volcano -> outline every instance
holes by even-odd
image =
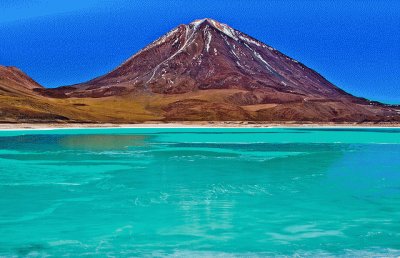
[[[283,94],[287,95],[282,101],[304,100],[306,98],[322,98],[326,99],[351,98],[351,96],[333,85],[320,75],[299,62],[283,54],[277,50],[223,23],[207,18],[208,19],[197,20],[187,25],[180,25],[135,54],[114,70],[103,76],[94,79],[85,83],[74,85],[75,90],[70,92],[70,96],[98,96],[118,94],[122,94],[128,91],[145,91],[163,94],[176,94],[209,89],[236,89],[265,91],[265,98],[272,94]],[[269,100],[260,99],[255,101],[262,103]]]
[[[368,121],[379,122],[400,121],[398,108],[354,96],[335,86],[315,71],[290,57],[256,39],[225,24],[212,19],[207,18],[180,25],[142,49],[112,71],[104,75],[83,83],[51,89],[36,87],[33,91],[37,94],[53,99],[61,99],[65,102],[85,102],[73,107],[83,112],[93,112],[98,109],[95,115],[90,115],[89,121],[132,122],[133,117],[138,117],[142,120],[162,120],[166,121],[183,120],[209,121],[236,120],[277,121],[359,122]],[[100,117],[110,106],[104,107],[99,103],[112,101],[112,110],[118,110],[118,114],[112,112]],[[97,107],[83,108],[92,105],[95,101]]]

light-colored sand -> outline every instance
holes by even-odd
[[[0,130],[14,130],[37,129],[46,130],[57,129],[102,128],[242,128],[285,127],[304,127],[308,128],[321,127],[394,127],[400,127],[400,123],[321,123],[298,123],[294,122],[274,123],[250,122],[245,121],[241,122],[236,121],[228,122],[172,122],[168,123],[156,122],[152,122],[133,124],[112,124],[108,123],[100,124],[74,123],[7,123],[0,124]]]
[[[240,106],[244,109],[248,111],[252,111],[254,112],[259,110],[264,109],[272,108],[278,106],[278,104],[254,104],[256,105],[252,105]]]

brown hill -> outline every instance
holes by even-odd
[[[34,89],[39,88],[43,87],[40,85],[31,78],[16,67],[9,67],[0,65],[0,94],[8,94],[12,95],[25,94],[32,94]]]
[[[36,121],[39,122],[52,121],[65,119],[64,116],[57,114],[57,104],[53,103],[45,98],[38,95],[34,90],[38,89],[42,89],[44,88],[23,72],[15,67],[0,66],[0,122],[23,122],[21,121],[32,122]]]
[[[117,122],[115,123],[143,121],[154,119],[162,119],[162,117],[153,115],[149,112],[144,110],[143,105],[123,98],[103,98],[99,99],[85,98],[76,99],[72,98],[62,99],[43,96],[40,93],[47,90],[44,88],[19,69],[14,67],[0,66],[0,123],[8,123],[31,122],[38,123],[61,122]],[[107,105],[107,109],[103,108]],[[131,112],[132,109],[136,111]]]

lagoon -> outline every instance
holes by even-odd
[[[0,256],[151,256],[191,257],[196,256],[248,257],[271,256],[400,256],[400,128],[145,128],[129,129],[117,128],[112,129],[79,129],[0,131]]]

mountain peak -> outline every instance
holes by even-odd
[[[202,18],[204,19],[199,19],[195,20],[188,25],[193,26],[196,30],[200,25],[205,24],[209,25],[214,28],[226,35],[236,40],[238,39],[237,32],[237,31],[228,25],[220,22],[216,20],[209,18]]]
[[[217,24],[221,24],[220,22],[211,18],[205,18],[201,19],[197,19],[191,22],[190,24],[195,25],[199,25],[206,22],[212,25]]]
[[[117,92],[134,91],[148,91],[158,93],[182,93],[202,89],[242,89],[251,90],[258,89],[271,92],[282,92],[289,95],[288,99],[303,99],[302,95],[312,95],[316,97],[331,97],[343,94],[340,90],[314,71],[271,47],[225,24],[210,18],[203,18],[178,26],[156,40],[132,56],[118,67],[109,73],[83,84],[77,85],[78,91],[71,92],[71,96],[78,95],[79,89],[84,89],[84,94],[102,95],[105,90],[110,94],[120,94]]]

